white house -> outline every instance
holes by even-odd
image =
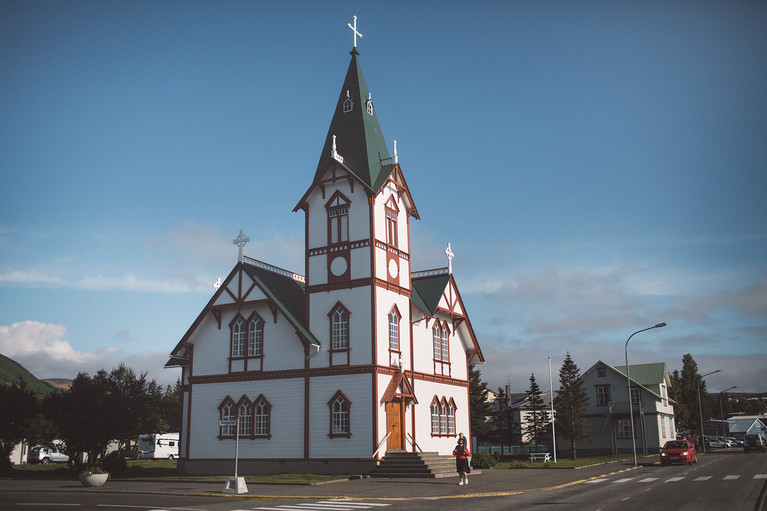
[[[420,218],[395,150],[389,154],[361,68],[356,43],[315,172],[304,176],[309,185],[292,211],[303,211],[305,220],[305,267],[302,275],[242,255],[247,239],[242,232],[235,242],[240,248],[240,259],[174,349],[167,365],[182,367],[183,413],[179,467],[184,473],[227,473],[232,471],[236,432],[239,439],[239,470],[242,474],[299,471],[322,473],[365,473],[371,471],[387,450],[426,451],[451,454],[459,431],[470,437],[468,364],[484,360],[450,267],[419,271],[411,269],[410,221]],[[448,263],[453,258],[448,244]]]
[[[631,407],[629,407],[626,366],[614,367],[599,361],[582,374],[583,386],[589,398],[587,413],[587,428],[591,437],[577,441],[578,454],[591,455],[632,452],[630,409],[633,413],[635,444],[638,453],[657,453],[666,441],[676,438],[673,402],[668,396],[671,380],[665,363],[630,365],[628,370],[631,383]]]

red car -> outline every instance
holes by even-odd
[[[661,450],[660,459],[661,465],[676,463],[686,463],[688,464],[697,463],[697,452],[694,445],[686,439],[667,441]]]

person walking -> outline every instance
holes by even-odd
[[[459,485],[468,485],[468,475],[471,470],[469,464],[469,457],[471,454],[466,444],[466,439],[460,436],[458,442],[452,454],[456,457],[456,469],[459,475]]]

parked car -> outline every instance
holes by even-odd
[[[29,463],[33,464],[66,463],[69,461],[69,457],[62,445],[49,445],[47,446],[36,446],[31,449],[27,458]]]
[[[756,433],[757,434],[746,434],[744,437],[743,447],[745,453],[749,453],[752,450],[759,450],[764,453],[767,449],[767,439],[765,439],[764,435]]]
[[[719,436],[710,436],[709,439],[709,446],[713,448],[729,448],[732,444],[723,437]]]
[[[733,437],[726,437],[726,439],[730,442],[732,447],[742,447],[743,445],[743,441]]]
[[[665,465],[675,463],[684,463],[688,464],[697,463],[697,452],[695,447],[692,443],[685,439],[680,440],[667,441],[661,449],[660,460],[661,465]]]

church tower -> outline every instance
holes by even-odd
[[[373,102],[362,73],[356,43],[356,24],[355,20],[355,45],[351,52],[351,59],[339,96],[311,185],[294,209],[304,211],[306,236],[305,252],[307,316],[309,327],[327,348],[327,359],[312,360],[312,366],[343,366],[380,365],[402,367],[408,365],[402,356],[409,341],[410,275],[409,219],[419,217],[398,162],[395,140],[390,154],[380,127]]]

